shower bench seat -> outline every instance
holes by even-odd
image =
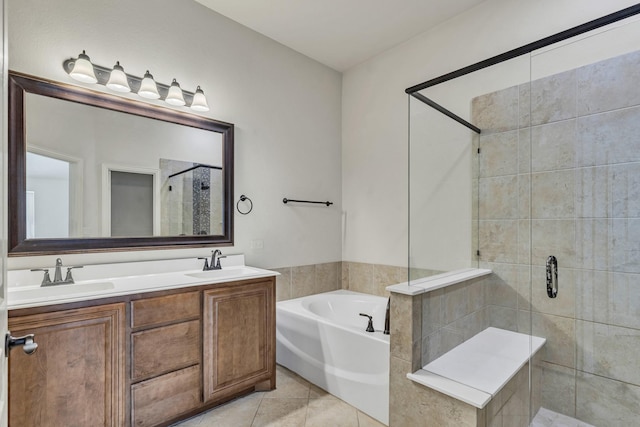
[[[540,374],[535,356],[547,341],[543,338],[490,327],[451,350],[414,373],[407,374],[408,379],[456,399],[460,405],[470,405],[481,410],[493,401],[491,410],[486,412],[487,419],[498,416],[503,407],[507,406],[513,396],[517,396],[511,404],[520,404],[520,408],[509,408],[508,414],[516,414],[520,418],[526,418],[523,413],[529,414],[529,362],[532,361],[532,390],[539,393]],[[534,412],[540,400],[533,396]]]

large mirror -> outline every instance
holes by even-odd
[[[233,244],[233,125],[143,102],[10,72],[9,81],[9,255],[23,255],[132,249],[153,249]]]

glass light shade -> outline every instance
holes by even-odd
[[[84,50],[78,57],[75,61],[74,65],[69,75],[74,79],[81,82],[86,83],[97,83],[97,80],[92,63],[90,62],[90,58],[85,54]]]
[[[203,90],[198,86],[193,97],[193,100],[190,108],[196,111],[200,111],[202,112],[209,111],[209,107],[205,96]]]
[[[165,97],[165,101],[169,104],[175,106],[184,106],[186,103],[184,99],[182,91],[176,79],[173,79],[166,98]]]
[[[120,66],[119,62],[117,62],[110,74],[110,76],[106,86],[110,89],[117,92],[129,92],[131,91],[130,87],[128,83],[126,74],[125,74],[122,66]]]
[[[145,74],[141,83],[140,88],[137,93],[141,97],[149,99],[157,99],[161,97],[158,91],[156,83],[151,75],[147,69]]]

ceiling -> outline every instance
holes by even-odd
[[[195,0],[200,3],[229,18],[338,71],[344,71],[441,23],[482,2],[481,0],[272,0]]]

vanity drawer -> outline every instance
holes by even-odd
[[[197,365],[133,385],[131,389],[132,399],[132,425],[137,426],[154,426],[183,414],[199,406],[201,402],[200,395],[200,366]]]
[[[131,313],[131,327],[136,328],[145,327],[191,319],[200,317],[200,297],[199,292],[192,292],[133,301],[131,304],[132,308]]]
[[[200,320],[195,320],[163,327],[132,333],[131,337],[132,351],[132,369],[131,376],[133,381],[151,377],[192,365],[200,363]]]

